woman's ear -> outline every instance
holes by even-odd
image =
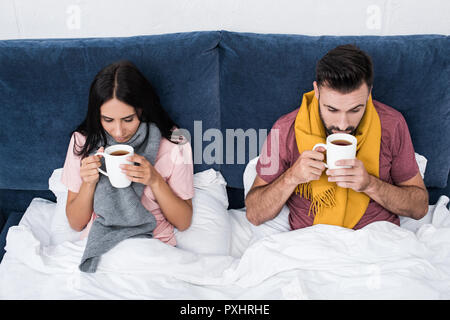
[[[136,109],[136,112],[138,119],[142,121],[142,117],[143,109]]]

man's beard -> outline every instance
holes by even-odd
[[[319,115],[326,132],[326,134],[327,136],[333,134],[334,134],[333,130],[336,131],[344,132],[348,134],[355,135],[357,127],[350,126],[345,129],[346,130],[341,130],[340,128],[333,126],[327,127],[323,119],[320,107],[320,99],[319,102]]]

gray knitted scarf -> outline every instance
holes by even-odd
[[[156,220],[153,214],[146,209],[141,202],[141,198],[145,185],[133,182],[129,187],[123,188],[116,188],[111,185],[108,177],[101,174],[97,184],[94,196],[94,211],[98,217],[94,221],[90,230],[86,246],[79,268],[81,271],[92,273],[96,271],[101,255],[107,252],[121,241],[133,237],[142,237],[153,238],[153,231],[156,226]],[[145,157],[154,166],[160,143],[161,134],[157,126],[153,123],[149,123],[141,122],[140,126],[135,134],[126,144],[133,147],[135,153]],[[107,133],[107,144],[105,148],[112,145],[119,144]],[[93,149],[97,150],[100,145]]]

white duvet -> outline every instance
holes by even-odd
[[[41,199],[34,199],[18,226],[10,228],[7,237],[6,253],[0,267],[0,298],[5,299],[450,299],[450,214],[446,206],[450,200],[443,195],[438,202],[421,221],[402,219],[402,228],[387,222],[375,222],[358,231],[327,225],[318,225],[289,232],[279,232],[254,241],[247,248],[243,244],[250,243],[249,239],[238,239],[248,227],[243,225],[245,214],[244,210],[229,210],[232,228],[230,252],[241,252],[233,255],[201,254],[170,246],[153,239],[131,239],[123,241],[103,256],[95,274],[87,274],[79,271],[78,267],[86,241],[66,241],[56,245],[49,245],[49,227],[52,217],[54,204]],[[240,242],[240,248],[232,247]]]

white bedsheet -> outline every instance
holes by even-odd
[[[243,225],[243,217],[234,217],[232,237],[239,237],[247,229],[244,239],[232,240],[231,255],[202,255],[172,247],[154,239],[131,239],[123,241],[103,256],[96,274],[87,274],[79,271],[78,266],[84,249],[85,241],[67,242],[54,246],[50,245],[48,229],[54,204],[41,199],[34,199],[18,226],[10,228],[7,238],[6,253],[0,267],[0,299],[7,299],[450,299],[450,214],[446,206],[449,199],[443,195],[435,206],[431,206],[427,218],[409,226],[409,230],[387,222],[375,222],[358,231],[327,225],[318,225],[294,231],[274,234],[263,238],[245,248],[249,235],[247,226]],[[245,215],[244,211],[234,210],[232,215]]]

